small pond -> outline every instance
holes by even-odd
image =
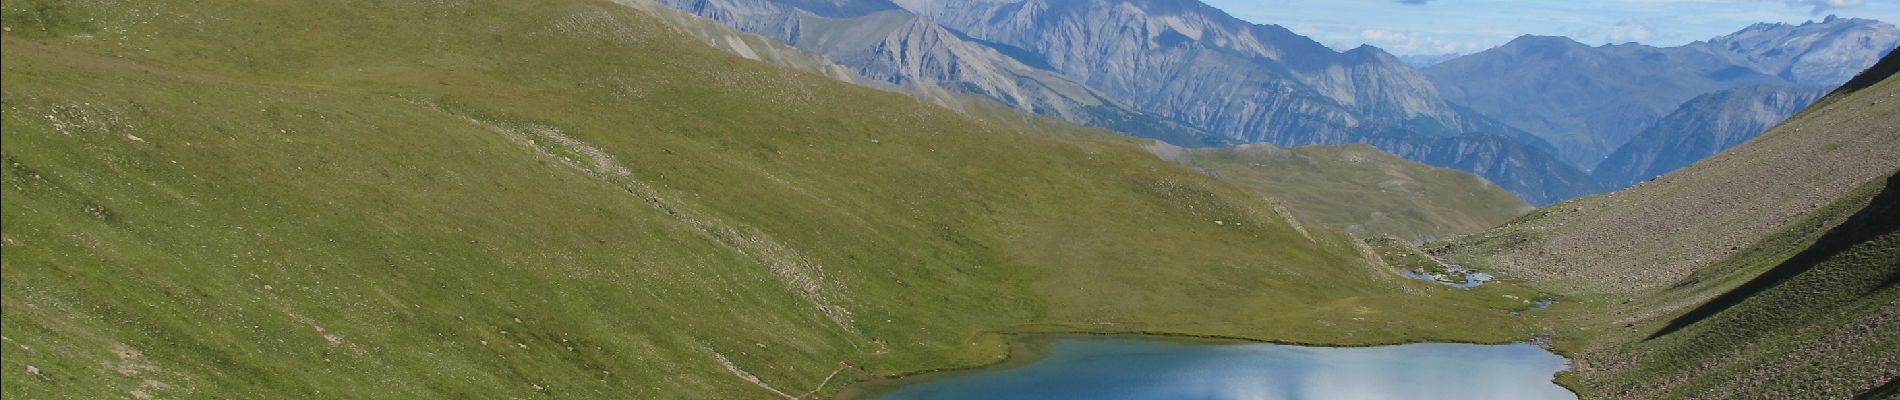
[[[1139,399],[1144,400],[1177,399],[1291,400],[1302,399],[1352,400],[1357,399],[1504,399],[1515,400],[1576,399],[1572,393],[1551,381],[1555,373],[1567,367],[1569,361],[1534,345],[1417,344],[1358,348],[1331,348],[1268,344],[1209,343],[1102,337],[1065,337],[1048,340],[1047,354],[1036,360],[1003,369],[973,371],[924,377],[875,397],[881,400]]]

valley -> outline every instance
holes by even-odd
[[[1149,354],[1103,370],[1135,375],[1156,364],[1211,378],[1204,362],[1302,366],[1277,372],[1286,398],[1315,398],[1348,381],[1301,384],[1298,376],[1376,369],[1389,378],[1428,368],[1493,372],[1498,391],[1443,391],[1489,398],[1882,398],[1900,377],[1900,182],[1900,58],[1892,25],[1842,17],[1804,25],[1761,25],[1688,47],[1592,46],[1534,37],[1418,69],[1374,46],[1338,51],[1281,26],[1253,24],[1196,1],[634,0],[260,2],[13,0],[0,4],[0,133],[0,398],[35,398],[855,398],[1003,362],[1035,375],[1095,354]],[[1560,65],[1621,58],[1687,65],[1620,82]],[[1561,71],[1551,90],[1596,115],[1555,115],[1558,101],[1517,92]],[[1060,373],[1029,380],[1082,391],[1101,387]],[[1082,341],[1133,336],[1181,341]],[[1199,391],[1191,379],[1154,384]]]

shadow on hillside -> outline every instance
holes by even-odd
[[[1888,289],[1900,284],[1900,270],[1897,270],[1888,277],[1883,283],[1873,290],[1868,291],[1868,294]]]
[[[1900,229],[1900,172],[1889,176],[1885,186],[1866,207],[1858,211],[1844,222],[1826,233],[1810,247],[1746,283],[1703,304],[1683,315],[1676,318],[1646,339],[1655,339],[1672,333],[1722,312],[1754,296],[1779,285],[1809,270],[1857,244]],[[1890,275],[1881,288],[1891,286],[1900,281],[1900,274]]]
[[[1895,395],[1900,395],[1900,376],[1890,380],[1881,386],[1873,388],[1854,397],[1853,400],[1868,400],[1891,399],[1895,398]]]

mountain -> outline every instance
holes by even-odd
[[[986,96],[1021,110],[1061,117],[1071,121],[1192,146],[1225,145],[1232,141],[1173,121],[1136,110],[1104,98],[1091,89],[1019,61],[1003,50],[965,38],[883,0],[841,0],[834,2],[759,0],[658,0],[665,5],[690,12],[745,32],[760,34],[821,55],[868,78],[907,87],[926,85]]]
[[[1899,385],[1900,329],[1900,102],[1899,54],[1894,54],[1774,129],[1728,151],[1622,192],[1564,202],[1484,233],[1428,246],[1438,256],[1561,294],[1563,300],[1536,317],[1557,348],[1573,355],[1574,368],[1563,377],[1586,398],[1705,399],[1758,398],[1891,398]]]
[[[661,4],[704,17],[739,31],[761,35],[819,55],[870,80],[922,92],[919,86],[939,87],[985,96],[1025,111],[1058,116],[1071,121],[1187,145],[1202,146],[1230,144],[1227,139],[1130,108],[1100,96],[1091,89],[1022,62],[993,47],[966,38],[881,0],[795,1],[767,0],[656,0]],[[626,0],[635,4],[655,0]]]
[[[1820,98],[1826,90],[1779,86],[1754,86],[1710,93],[1691,100],[1643,131],[1605,159],[1592,173],[1597,179],[1617,187],[1625,187],[1665,174],[1742,143],[1767,130]]]
[[[1472,233],[1511,220],[1530,206],[1485,180],[1468,174],[1406,161],[1376,149],[1362,146],[1283,148],[1264,143],[1241,145],[1230,150],[1178,147],[1164,142],[1149,146],[1165,159],[1207,171],[1230,166],[1234,170],[1213,175],[1282,200],[1304,220],[1338,228],[1360,237],[1396,236],[1420,243],[1444,236]],[[761,36],[737,32],[715,21],[695,17],[657,3],[631,1],[623,3],[651,12],[716,47],[746,58],[762,59],[866,86],[883,87],[883,81],[864,79],[818,54],[793,48]],[[897,90],[995,122],[1017,125],[1026,130],[1043,131],[1050,125],[1011,116],[984,106],[988,102],[955,96],[943,96],[944,90],[930,85],[911,85]],[[1298,157],[1273,157],[1298,152]],[[1364,201],[1336,201],[1348,197]]]
[[[1712,92],[1761,85],[1833,87],[1900,44],[1900,35],[1892,25],[1869,20],[1830,18],[1825,21],[1799,25],[1758,25],[1730,35],[1678,47],[1661,48],[1631,43],[1593,47],[1562,37],[1525,36],[1493,49],[1434,65],[1424,70],[1448,101],[1474,109],[1551,142],[1565,161],[1592,170],[1609,154],[1690,100]]]
[[[1591,47],[1564,37],[1523,36],[1497,48],[1445,62],[1426,69],[1449,101],[1470,107],[1539,136],[1556,146],[1559,155],[1570,163],[1588,168],[1652,123],[1697,95],[1735,87],[1783,83],[1777,78],[1731,64],[1725,58],[1695,50],[1631,44]]]
[[[1283,202],[1301,221],[1335,227],[1362,238],[1394,237],[1419,244],[1445,237],[1474,233],[1508,222],[1531,209],[1530,205],[1482,178],[1456,170],[1431,167],[1400,158],[1367,145],[1319,146],[1284,148],[1267,144],[1254,144],[1225,148],[1181,148],[1158,143],[1149,148],[1162,158],[1195,168],[1216,177],[1262,193]]]
[[[711,46],[744,58],[769,62],[815,73],[863,86],[908,94],[921,100],[1000,122],[1021,120],[1015,113],[997,112],[995,98],[947,89],[933,83],[910,80],[899,83],[866,77],[851,68],[838,64],[822,54],[790,46],[781,41],[756,34],[741,32],[715,21],[683,12],[661,4],[656,0],[616,0],[621,4],[638,9],[660,19]],[[1084,107],[1085,113],[1074,116],[1078,123],[1090,123],[1139,136],[1171,142],[1201,145],[1221,144],[1225,142],[1202,131],[1168,120],[1133,112],[1111,104]]]
[[[1135,140],[1059,122],[1028,130],[822,75],[736,56],[639,9],[601,1],[263,2],[19,0],[1,3],[0,126],[0,347],[0,398],[749,398],[826,397],[857,381],[994,362],[1007,353],[1006,333],[1035,329],[1106,333],[1157,332],[1345,345],[1444,340],[1506,343],[1532,334],[1487,292],[1440,289],[1383,270],[1356,241],[1335,229],[1297,224],[1262,195],[1156,158]],[[754,47],[759,58],[811,58]]]
[[[915,15],[890,11],[882,0],[859,0],[869,15],[836,14],[800,9],[797,3],[768,0],[665,0],[670,6],[817,52],[873,78],[893,82],[923,82],[989,96],[1017,108],[1186,146],[1200,146],[1263,141],[1287,145],[1373,143],[1407,157],[1430,153],[1440,157],[1414,159],[1443,167],[1468,168],[1470,163],[1435,163],[1449,159],[1513,159],[1528,165],[1487,169],[1483,175],[1539,205],[1600,190],[1592,184],[1572,186],[1584,174],[1549,155],[1556,149],[1537,137],[1441,100],[1433,86],[1421,73],[1372,46],[1339,53],[1280,27],[1248,24],[1197,2],[1126,1],[1072,2],[949,2],[907,1],[895,3]],[[1127,104],[1122,117],[1097,117],[1100,111],[1070,112],[1072,104]],[[1061,95],[1016,96],[1013,84],[1031,81],[1052,89],[1031,91]],[[1489,154],[1456,154],[1462,149],[1483,149]],[[1483,142],[1478,146],[1432,147]],[[907,32],[898,39],[886,31]],[[1100,93],[1100,101],[1081,94]]]
[[[1794,84],[1832,87],[1846,81],[1893,50],[1900,41],[1900,29],[1878,21],[1827,16],[1826,20],[1795,25],[1780,23],[1755,25],[1733,34],[1689,45],[1711,53],[1727,56],[1734,62],[1759,72],[1776,76]]]
[[[1463,133],[1466,124],[1461,113],[1439,98],[1427,79],[1382,51],[1365,46],[1342,54],[1283,28],[1247,23],[1197,1],[1115,0],[1056,1],[961,1],[903,0],[899,5],[972,37],[1020,49],[1057,72],[1135,106],[1234,137],[1244,142],[1269,141],[1279,143],[1321,142],[1367,124],[1396,125],[1416,123],[1438,133]]]

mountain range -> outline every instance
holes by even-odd
[[[1837,84],[1900,42],[1892,26],[1873,21],[1835,18],[1803,25],[1763,24],[1723,37],[1671,49],[1628,44],[1593,48],[1562,37],[1524,37],[1496,49],[1436,63],[1422,70],[1371,46],[1339,52],[1279,26],[1252,24],[1193,0],[993,0],[971,1],[899,0],[778,1],[774,0],[663,0],[663,4],[815,53],[874,80],[900,85],[923,84],[990,97],[1015,108],[1191,147],[1263,142],[1284,146],[1364,143],[1414,161],[1479,174],[1536,205],[1622,188],[1628,179],[1589,173],[1600,161],[1693,98],[1714,92],[1760,85],[1821,88]],[[1702,149],[1655,148],[1689,162],[1708,153]],[[1704,106],[1683,113],[1715,110]]]
[[[1266,141],[1282,145],[1369,143],[1408,159],[1477,173],[1534,202],[1548,202],[1600,190],[1588,174],[1550,157],[1551,146],[1538,138],[1442,100],[1422,73],[1372,46],[1340,53],[1280,27],[1247,23],[1195,1],[1085,2],[941,2],[865,0],[813,3],[764,0],[666,0],[662,3],[718,22],[738,30],[778,39],[795,47],[813,51],[865,75],[893,83],[923,82],[991,97],[1017,108],[1186,146],[1225,145]],[[1082,113],[1064,112],[1072,102],[1056,96],[1020,96],[999,88],[1029,84],[1041,87],[1075,88],[1061,92],[1093,93],[1087,103],[1117,104],[1128,114],[1163,118],[1202,134],[1155,133],[1142,127],[1167,125],[1149,122],[1116,126]],[[835,37],[880,37],[876,40],[828,40]],[[908,29],[883,28],[900,19]],[[986,71],[1022,71],[999,76]],[[848,26],[855,34],[834,33]],[[1069,38],[1044,42],[1044,36]]]
[[[1765,85],[1827,89],[1838,85],[1900,45],[1900,29],[1874,20],[1832,18],[1803,24],[1759,24],[1730,35],[1676,47],[1656,47],[1631,43],[1592,47],[1565,37],[1524,36],[1496,48],[1436,64],[1424,70],[1449,101],[1472,108],[1541,137],[1556,146],[1561,157],[1580,168],[1593,169],[1609,155],[1696,97],[1726,90]]]

